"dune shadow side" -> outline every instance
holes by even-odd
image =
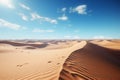
[[[63,66],[63,68],[60,73],[59,80],[82,80],[80,79],[87,80],[120,80],[120,74],[119,76],[120,72],[120,50],[116,50],[103,47],[99,46],[95,44],[91,43],[88,42],[83,48],[75,51],[68,57]]]

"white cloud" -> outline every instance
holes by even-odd
[[[87,14],[86,9],[87,11],[87,5],[80,5],[75,8],[70,8],[70,13],[73,12],[77,12],[79,14]]]
[[[110,37],[99,35],[101,36],[94,36],[93,39],[112,39],[114,38]]]
[[[44,18],[36,13],[31,13],[31,18],[32,16],[31,20],[34,20],[40,19]]]
[[[7,4],[8,8],[14,9],[15,7],[11,4]]]
[[[60,17],[58,17],[59,20],[63,20],[64,21],[68,20],[68,17],[64,14]]]
[[[24,21],[28,21],[28,17],[24,14],[23,13],[19,13],[19,14]]]
[[[67,9],[68,8],[64,7],[60,9],[57,9],[57,13],[65,13]]]
[[[0,4],[8,7],[9,8],[13,9],[15,7],[11,4],[13,3],[9,0],[0,0]]]
[[[80,39],[80,37],[79,36],[75,36],[72,38],[76,39]]]
[[[64,8],[61,9],[62,12],[64,12],[68,9],[64,7]]]
[[[35,13],[31,13],[31,18],[32,16],[31,20],[38,20],[48,22],[53,24],[57,24],[57,20],[49,18],[50,17],[45,17],[38,15],[40,14]]]
[[[64,38],[71,38],[71,36],[67,35],[68,36],[64,36]]]
[[[105,37],[103,36],[94,36],[93,39],[105,39]]]
[[[46,32],[54,32],[54,30],[46,30]]]
[[[71,36],[69,35],[64,36],[65,39],[79,39],[81,38],[77,35]]]
[[[18,4],[24,9],[29,10],[31,9],[27,6],[21,3]]]
[[[54,20],[50,20],[50,23],[55,24],[57,24],[57,20],[53,19]]]
[[[43,21],[49,22],[55,24],[57,24],[57,20],[46,17],[43,17]]]
[[[39,29],[35,29],[31,32],[35,32],[46,33],[50,33],[55,31],[53,30],[47,30]]]
[[[9,22],[3,19],[0,19],[0,26],[12,29],[17,30],[20,28],[21,28],[21,26],[17,24]]]
[[[16,8],[11,4],[8,4],[7,6],[12,9]]]
[[[58,19],[64,21],[68,20],[68,18],[65,14],[64,12],[66,12],[67,8],[63,7],[65,8],[60,9],[62,10],[60,11],[64,13],[62,16],[58,17]]]
[[[40,23],[44,22],[48,22],[52,24],[57,24],[58,23],[56,19],[52,19],[48,17],[41,16],[37,13],[32,12],[31,14],[30,12],[30,19],[31,21],[38,20],[40,21]],[[29,20],[27,16],[25,14],[21,13],[18,14],[21,16],[23,20],[28,21]],[[23,8],[27,10],[30,10],[30,8],[26,6],[25,5],[20,3],[19,5]]]

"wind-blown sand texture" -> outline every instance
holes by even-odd
[[[59,80],[120,80],[120,42],[107,41],[105,40],[103,41],[95,41],[87,42],[87,43],[83,48],[73,52],[67,59],[64,64],[63,67],[63,68],[60,74]],[[93,44],[94,43],[96,44]]]
[[[86,43],[85,41],[80,42],[80,43],[76,41],[58,41],[54,42],[50,41],[46,42],[36,42],[18,41],[0,41],[0,80],[58,80],[60,71],[61,71],[63,64],[67,57],[74,51],[83,47]]]
[[[58,40],[60,41],[53,40],[49,41],[45,40],[41,41],[33,41],[23,40],[17,41],[19,40],[13,41],[0,41],[0,80],[120,80],[120,41],[118,40],[94,40],[90,41],[64,40]]]
[[[101,40],[99,41],[90,41],[93,43],[107,48],[118,49],[120,50],[120,40]]]

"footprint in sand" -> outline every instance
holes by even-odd
[[[25,63],[21,65],[17,65],[17,67],[21,67],[30,63]]]
[[[60,63],[57,63],[58,66]]]
[[[65,58],[65,56],[62,56],[62,58]]]
[[[51,63],[53,61],[48,61],[48,63]]]
[[[17,67],[22,67],[24,65],[17,65]]]

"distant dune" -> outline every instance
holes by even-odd
[[[60,74],[59,80],[120,80],[120,50],[106,48],[101,45],[100,46],[92,43],[88,42],[83,48],[78,50],[74,52],[68,57],[63,66],[63,68]],[[106,41],[102,41],[102,44],[107,42],[107,44],[111,43],[113,42]],[[120,44],[120,43],[115,44],[117,45]],[[100,40],[98,43],[101,42]],[[95,43],[97,43],[96,41]],[[109,46],[110,48],[110,45]]]
[[[19,46],[17,47],[24,46],[29,46],[39,48],[43,48],[47,46],[49,44],[43,44],[45,43],[41,44],[43,43],[39,44],[35,44],[35,43],[30,44],[32,43],[27,44],[29,43],[18,42],[8,41],[0,41],[0,43],[4,44],[8,44],[14,46]]]
[[[95,40],[91,41],[93,43],[107,48],[115,49],[119,49],[120,51],[120,40],[104,40],[94,41]]]

